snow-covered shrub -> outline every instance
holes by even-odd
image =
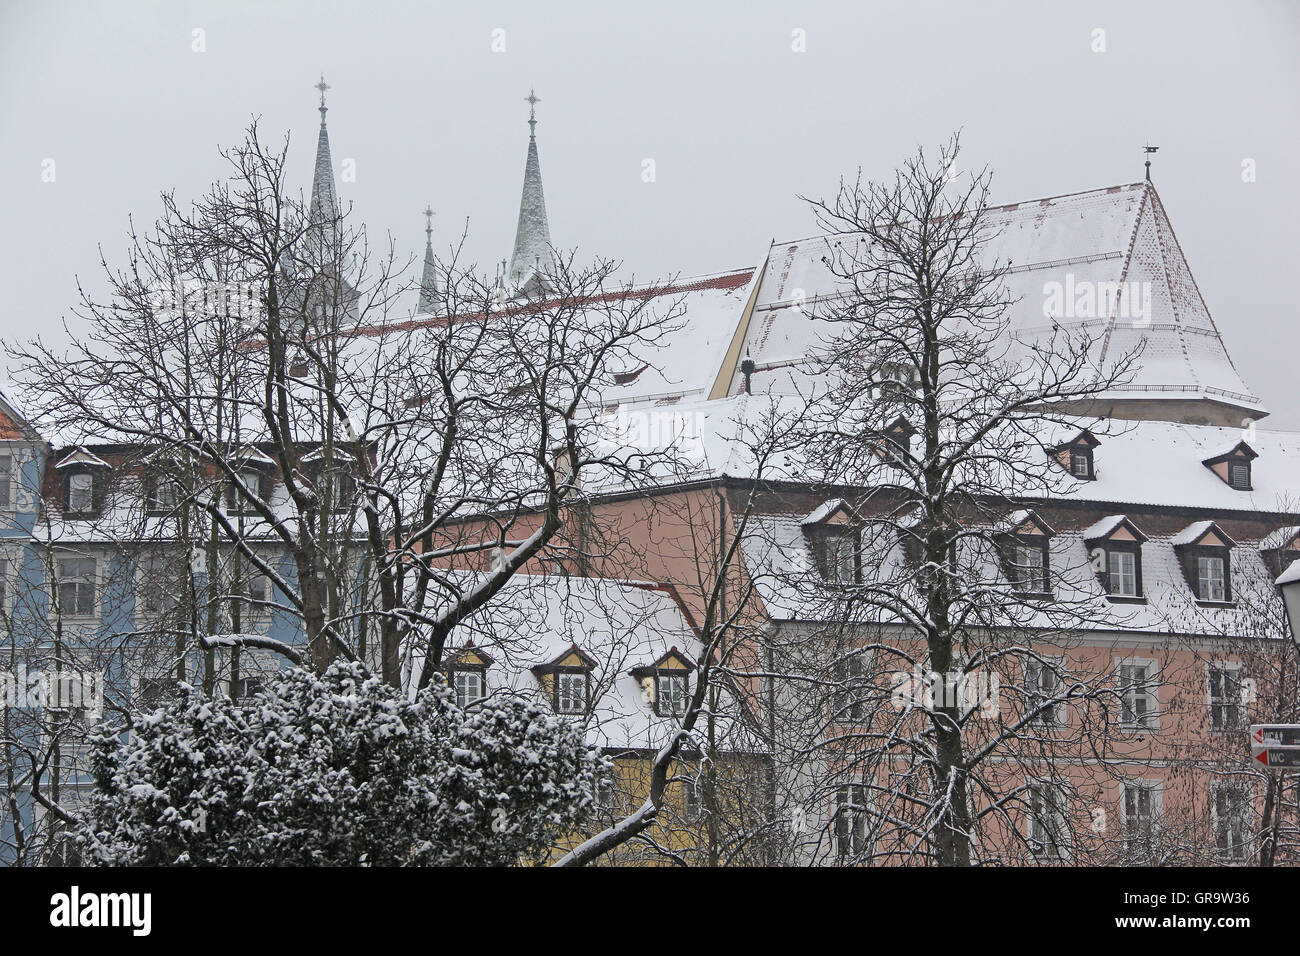
[[[471,710],[461,710],[444,682],[437,679],[413,702],[353,664],[334,664],[320,677],[300,669],[286,671],[266,691],[242,703],[186,690],[175,703],[139,718],[130,740],[106,731],[96,741],[90,825],[80,838],[90,861],[108,865],[497,865],[539,859],[556,838],[591,807],[599,775],[607,772],[607,761],[584,742],[581,729],[533,703],[510,697],[485,700]]]

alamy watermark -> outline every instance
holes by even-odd
[[[90,715],[97,717],[103,713],[104,679],[99,673],[66,670],[46,671],[35,670],[29,672],[25,664],[20,663],[15,670],[0,671],[0,706],[19,709],[84,710]]]

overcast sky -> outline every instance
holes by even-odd
[[[335,165],[353,159],[357,178],[338,187],[373,233],[391,232],[410,254],[422,252],[425,203],[437,209],[435,239],[445,244],[469,217],[473,256],[488,264],[511,252],[527,138],[525,95],[536,88],[541,162],[554,243],[622,259],[640,277],[701,274],[754,264],[770,242],[816,231],[797,194],[824,194],[860,165],[869,176],[884,176],[919,144],[934,145],[962,126],[965,167],[993,166],[996,201],[1012,202],[1139,180],[1145,141],[1160,145],[1153,176],[1209,308],[1243,377],[1273,412],[1267,426],[1300,429],[1300,319],[1296,311],[1300,65],[1300,5],[1289,3],[884,3],[844,2],[462,3],[415,2],[25,3],[0,0],[0,275],[5,291],[0,336],[54,335],[76,298],[76,276],[96,280],[97,246],[121,263],[128,215],[151,222],[163,188],[193,199],[222,171],[216,147],[236,144],[254,113],[268,133],[291,133],[291,167],[309,189],[318,120],[316,83],[322,71],[330,85],[328,118]],[[1242,182],[1245,159],[1255,160],[1256,182]],[[794,30],[805,31],[806,53],[792,50]],[[656,182],[642,181],[645,159],[655,161]],[[504,31],[505,52],[492,51],[495,30]],[[1105,52],[1094,52],[1098,28],[1104,31]],[[54,182],[41,181],[53,159]]]

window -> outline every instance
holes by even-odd
[[[471,706],[484,698],[485,694],[485,676],[483,671],[475,668],[458,668],[453,671],[453,682],[457,706],[463,709]]]
[[[563,714],[585,714],[588,707],[589,673],[585,670],[560,670],[555,673],[554,705],[556,712]]]
[[[1208,670],[1208,694],[1210,727],[1214,730],[1241,730],[1241,708],[1242,700],[1240,667],[1236,665],[1209,665]]]
[[[241,473],[240,477],[247,491],[239,490],[232,481],[227,488],[227,510],[233,514],[253,514],[257,511],[248,497],[250,493],[265,502],[268,496],[270,480],[268,475],[256,469],[246,469]]]
[[[1213,787],[1212,798],[1213,826],[1216,850],[1221,859],[1243,861],[1247,858],[1249,846],[1246,828],[1248,807],[1245,792],[1239,787],[1229,784],[1221,784]]]
[[[184,575],[178,567],[178,560],[155,556],[147,558],[139,563],[137,598],[141,610],[150,614],[157,614],[169,612],[178,606],[182,598]]]
[[[1021,540],[1014,540],[1009,548],[1009,580],[1016,590],[1023,593],[1040,594],[1049,594],[1047,544]]]
[[[0,455],[0,509],[7,509],[11,507],[12,500],[11,495],[11,486],[13,474],[13,458],[10,454]]]
[[[1155,667],[1153,662],[1123,662],[1119,668],[1119,681],[1121,712],[1121,723],[1133,728],[1155,728],[1158,706],[1154,677]]]
[[[254,573],[248,579],[247,594],[251,602],[262,603],[268,603],[271,599],[270,579],[266,574]]]
[[[9,560],[0,558],[0,614],[9,611],[8,602]]]
[[[1141,596],[1140,581],[1140,555],[1138,550],[1107,548],[1107,570],[1106,580],[1108,593],[1113,596],[1137,598]]]
[[[1030,784],[1028,790],[1028,838],[1030,850],[1037,859],[1058,860],[1067,857],[1068,839],[1067,794],[1064,786],[1048,781],[1037,781]]]
[[[1225,568],[1224,558],[1219,556],[1198,556],[1196,560],[1197,572],[1197,593],[1201,600],[1222,602],[1227,600]]]
[[[683,803],[683,811],[684,819],[688,822],[694,822],[699,820],[701,816],[701,799],[698,785],[693,778],[688,777],[682,779]]]
[[[87,471],[69,473],[65,480],[65,510],[70,513],[77,514],[92,513],[95,509],[95,482],[94,475]]]
[[[870,698],[870,688],[866,681],[868,669],[868,655],[858,651],[851,651],[834,662],[831,677],[833,684],[831,703],[831,720],[855,722],[867,717]]]
[[[265,680],[259,677],[242,677],[234,682],[233,697],[238,700],[245,700],[254,697],[265,688]]]
[[[59,605],[63,615],[78,616],[93,616],[96,611],[96,562],[94,558],[64,558],[58,560],[57,565],[59,580],[58,589]]]
[[[1251,490],[1251,466],[1248,460],[1229,461],[1229,483],[1235,490]]]
[[[839,787],[836,793],[836,804],[833,823],[836,849],[839,857],[843,859],[859,857],[867,850],[868,826],[869,813],[865,786],[856,784]]]
[[[661,716],[681,716],[686,714],[688,682],[685,673],[668,673],[660,672],[656,675],[655,712]]]
[[[179,485],[173,478],[159,474],[150,475],[147,482],[146,507],[148,511],[156,513],[171,513],[183,496]]]
[[[857,583],[860,579],[859,569],[860,549],[858,529],[828,529],[819,531],[816,551],[823,576],[829,583],[848,584]]]
[[[1123,806],[1126,850],[1130,853],[1135,853],[1148,846],[1151,842],[1158,822],[1159,806],[1159,786],[1154,781],[1125,781],[1123,785]]]
[[[1083,448],[1074,448],[1069,451],[1070,472],[1074,477],[1086,480],[1093,479],[1093,455],[1091,449]]]
[[[1025,688],[1027,712],[1038,711],[1035,721],[1048,725],[1057,726],[1065,723],[1065,704],[1061,702],[1049,703],[1059,695],[1060,679],[1052,661],[1030,659],[1025,661]]]

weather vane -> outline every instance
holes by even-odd
[[[1147,144],[1143,148],[1144,154],[1150,155],[1155,154],[1160,147]],[[1146,179],[1147,183],[1151,181],[1150,169],[1151,167],[1151,160],[1148,158],[1145,162]]]
[[[320,91],[320,105],[319,109],[324,113],[327,108],[325,102],[325,94],[327,90],[331,88],[325,81],[322,73],[319,83],[313,87]]]

